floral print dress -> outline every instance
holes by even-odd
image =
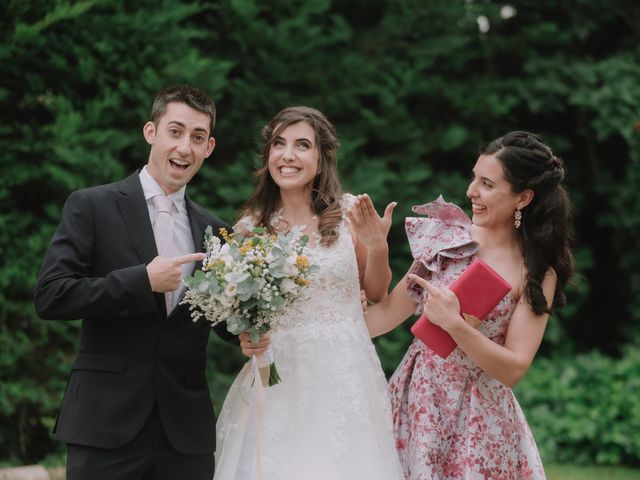
[[[406,480],[485,479],[544,479],[545,475],[536,445],[521,409],[511,389],[485,373],[458,347],[444,360],[419,340],[414,339],[390,381],[390,387],[396,444]],[[405,227],[414,261],[411,271],[438,286],[449,286],[474,259],[478,247],[471,234],[471,221],[460,208],[439,198],[435,202],[412,208],[414,212],[431,218],[406,218]],[[481,323],[478,329],[497,344],[504,344],[506,333],[516,303],[510,292]],[[411,281],[407,288],[418,304],[417,313],[422,311],[422,288]]]

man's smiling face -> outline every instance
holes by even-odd
[[[194,109],[182,103],[173,102],[168,104],[166,111],[155,123],[147,122],[142,130],[146,140],[151,146],[148,164],[148,170],[150,174],[162,188],[165,193],[170,194],[179,190],[190,181],[213,150],[215,145],[215,139],[209,136],[210,118],[207,114]]]

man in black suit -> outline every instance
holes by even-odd
[[[40,318],[51,320],[83,319],[79,351],[71,372],[54,431],[56,438],[68,444],[67,480],[171,479],[210,480],[213,476],[213,453],[215,446],[215,420],[205,375],[205,351],[210,328],[205,322],[193,323],[187,306],[177,304],[184,291],[181,281],[205,258],[201,251],[205,228],[211,224],[214,233],[227,225],[189,199],[184,188],[214,149],[215,104],[202,90],[188,86],[174,86],[159,92],[154,101],[150,118],[142,130],[151,147],[147,166],[122,181],[73,192],[66,201],[59,226],[52,239],[42,265],[35,293],[35,303]],[[162,208],[156,206],[154,197],[168,197],[172,231],[169,254],[159,255],[156,245],[159,235],[155,224]],[[260,353],[258,346],[250,353]]]

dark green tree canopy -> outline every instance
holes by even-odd
[[[37,319],[32,304],[32,292],[40,261],[59,219],[63,202],[72,190],[119,179],[145,164],[149,150],[141,134],[156,91],[179,81],[203,87],[218,104],[217,147],[189,189],[193,198],[230,222],[252,190],[252,173],[258,164],[257,139],[261,126],[285,105],[305,104],[322,110],[336,126],[342,143],[338,166],[347,190],[371,194],[380,210],[390,201],[399,202],[389,240],[395,279],[401,277],[410,261],[402,224],[412,205],[426,203],[441,194],[466,208],[465,187],[480,146],[507,131],[521,129],[542,133],[568,167],[568,184],[575,206],[578,242],[575,248],[579,271],[568,291],[568,305],[552,316],[540,356],[571,356],[594,349],[614,358],[640,342],[640,73],[640,3],[628,0],[520,0],[509,3],[490,0],[307,0],[221,0],[217,2],[81,0],[5,1],[0,8],[0,62],[4,66],[0,86],[0,260],[2,267],[0,278],[0,446],[4,461],[33,462],[60,451],[49,435],[77,343],[76,322],[44,322]],[[238,352],[212,341],[210,376],[221,395],[242,361]],[[410,339],[408,328],[400,328],[376,342],[385,370],[394,371]],[[640,462],[640,450],[618,457],[626,462]]]

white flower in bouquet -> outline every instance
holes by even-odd
[[[297,287],[296,283],[292,280],[290,278],[286,278],[282,280],[281,286],[281,290],[284,294],[288,294],[289,293],[294,292]]]
[[[260,335],[270,330],[272,319],[297,299],[310,283],[310,274],[319,267],[311,264],[308,254],[308,237],[296,229],[276,235],[270,234],[263,228],[252,228],[246,233],[229,233],[224,229],[219,230],[225,243],[212,234],[211,227],[208,227],[205,236],[206,257],[203,262],[203,267],[185,280],[187,291],[182,302],[190,305],[191,315],[194,322],[204,317],[213,326],[225,321],[229,332],[238,335],[244,331],[250,334],[252,341],[257,341]],[[280,381],[274,362],[270,366],[269,386]]]

